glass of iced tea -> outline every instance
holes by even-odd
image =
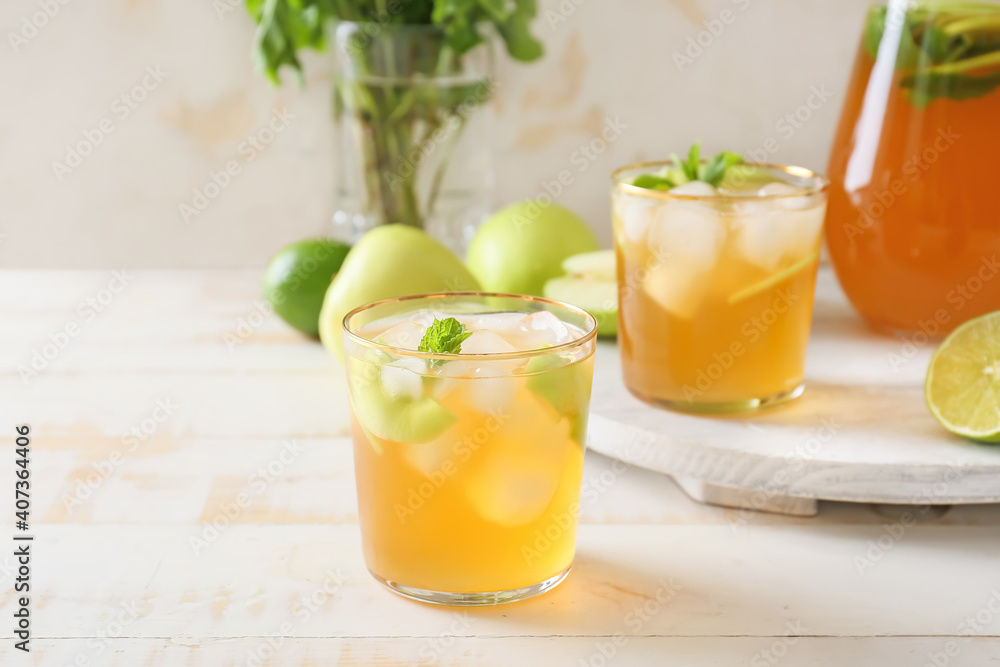
[[[363,550],[367,567],[377,580],[399,594],[426,602],[454,605],[487,605],[521,600],[548,591],[566,577],[573,560],[595,348],[596,320],[582,309],[537,297],[476,293],[446,293],[380,301],[352,311],[344,319],[345,359],[352,413],[355,467]]]
[[[996,156],[1000,150],[1000,2],[905,2],[894,0],[871,8],[867,15],[828,168],[831,184],[826,238],[834,268],[847,296],[866,319],[878,326],[894,330],[922,331],[931,336],[951,329],[965,321],[1000,308],[1000,217],[996,200]]]
[[[619,339],[625,384],[641,400],[679,411],[713,413],[745,412],[796,398],[803,390],[804,369],[826,199],[826,181],[809,170],[796,167],[741,164],[730,167],[717,187],[697,179],[675,187],[668,183],[658,189],[636,185],[678,169],[673,161],[627,166],[613,173],[613,222],[619,281]]]

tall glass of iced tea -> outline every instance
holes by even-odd
[[[404,596],[439,604],[479,605],[509,602],[537,595],[557,585],[566,575],[573,560],[595,348],[596,320],[579,308],[536,297],[471,293],[449,293],[380,301],[352,311],[344,320],[346,366],[351,405],[359,515],[365,563],[378,581]]]
[[[637,164],[617,170],[613,176],[613,222],[618,271],[620,311],[619,336],[625,384],[633,394],[646,401],[679,411],[717,413],[748,411],[789,400],[801,394],[826,198],[826,180],[803,168],[737,164],[718,187],[697,180],[663,191],[635,185],[676,168],[671,162]]]

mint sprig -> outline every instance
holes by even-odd
[[[885,51],[885,55],[895,57],[894,68],[904,73],[898,85],[905,90],[911,103],[921,109],[936,99],[950,99],[958,101],[985,96],[1000,87],[1000,7],[978,4],[922,2],[907,9],[892,34],[898,36],[898,44]],[[886,6],[877,6],[870,10],[865,26],[864,43],[868,55],[874,59],[878,58],[881,44],[889,31],[886,26],[890,19]]]
[[[462,343],[473,334],[464,325],[452,316],[443,320],[435,319],[425,332],[418,346],[418,351],[430,353],[447,354],[460,354]]]
[[[694,144],[689,150],[687,158],[682,160],[677,154],[672,154],[673,167],[666,167],[657,174],[643,174],[633,179],[632,186],[661,191],[667,191],[682,184],[693,181],[701,181],[717,187],[722,183],[729,168],[742,162],[742,156],[732,151],[722,151],[702,163],[700,142]]]

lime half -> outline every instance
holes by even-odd
[[[943,426],[952,433],[985,442],[1000,442],[1000,312],[995,312],[966,322],[950,334],[935,352],[930,363],[925,383],[925,398],[932,413]]]

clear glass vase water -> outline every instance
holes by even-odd
[[[334,217],[334,235],[351,243],[376,225],[398,223],[420,227],[458,253],[463,253],[476,228],[490,212],[493,177],[490,143],[492,79],[492,52],[488,41],[460,55],[447,45],[442,30],[430,25],[387,25],[340,22],[334,27],[334,120],[337,132],[336,211]]]

